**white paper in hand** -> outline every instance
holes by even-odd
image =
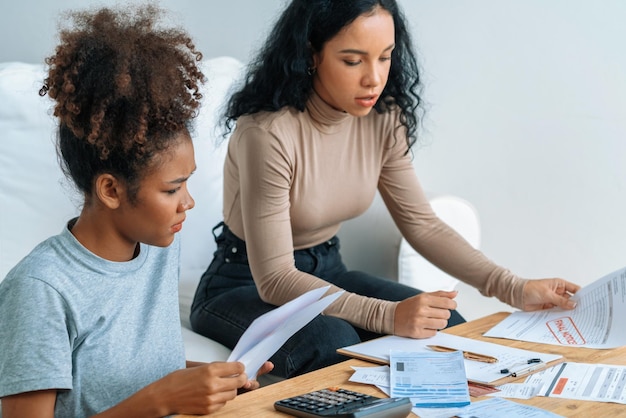
[[[249,379],[255,378],[261,366],[295,333],[312,320],[341,295],[343,290],[319,299],[331,286],[327,286],[320,288],[314,289],[283,305],[255,319],[241,337],[227,361],[239,361],[245,365],[245,371]]]

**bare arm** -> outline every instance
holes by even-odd
[[[115,406],[94,416],[94,418],[120,418],[132,416],[151,417],[161,417],[173,414],[206,415],[214,412],[221,408],[226,402],[235,398],[238,389],[250,384],[244,372],[244,364],[237,362],[214,362],[216,363],[203,364],[175,371],[143,388]],[[54,418],[54,409],[57,393],[55,390],[27,392],[2,398],[2,417],[7,418],[21,418],[25,417]]]
[[[42,418],[54,418],[54,408],[56,400],[56,390],[39,391],[27,392],[9,396],[2,398],[1,407],[2,405],[2,417],[7,418],[35,417]]]
[[[233,399],[237,394],[237,389],[245,385],[248,380],[244,372],[243,364],[236,362],[214,362],[175,371],[147,386],[117,405],[95,416],[94,418],[112,418],[133,416],[152,417],[161,417],[173,414],[203,415],[212,413],[223,407],[226,402]]]
[[[187,368],[173,372],[161,379],[147,386],[112,408],[97,415],[93,418],[112,418],[133,416],[152,417],[160,417],[175,414],[202,415],[210,414],[220,409],[229,401],[236,397],[239,389],[250,390],[258,388],[258,382],[254,380],[249,380],[244,372],[244,365],[239,362],[217,362],[209,363],[187,362]],[[260,375],[272,370],[274,365],[270,362],[266,362],[261,368]]]

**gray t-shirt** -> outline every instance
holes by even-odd
[[[185,359],[178,308],[179,239],[165,249],[141,244],[139,255],[129,262],[112,262],[96,256],[81,245],[66,227],[59,235],[52,237],[40,244],[14,268],[0,284],[0,398],[7,395],[45,389],[58,389],[55,417],[75,418],[93,415],[111,407],[152,382],[175,370],[185,367]]]

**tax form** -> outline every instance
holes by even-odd
[[[626,345],[626,334],[624,330],[623,319],[626,314],[626,267],[605,276],[578,291],[572,298],[577,304],[576,308],[572,310],[553,309],[533,312],[514,312],[483,335],[486,336],[572,347],[579,347],[605,349]]]

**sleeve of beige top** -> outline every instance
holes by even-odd
[[[387,159],[379,185],[380,192],[393,218],[403,235],[415,250],[439,268],[451,275],[476,288],[485,296],[495,296],[500,300],[517,308],[522,308],[523,290],[526,280],[518,277],[508,270],[498,265],[489,259],[481,252],[475,249],[460,235],[436,216],[431,207],[419,182],[409,154],[405,155],[406,146],[396,146]]]
[[[250,267],[261,298],[267,302],[279,306],[314,288],[326,286],[327,282],[297,269],[294,261],[289,196],[292,173],[293,150],[286,144],[262,129],[251,127],[230,139],[233,143],[230,151],[235,153],[238,163],[243,225]],[[396,302],[390,302],[346,292],[335,302],[325,310],[324,314],[342,318],[359,327],[379,333],[392,333]],[[332,286],[330,292],[337,292],[339,288]]]

